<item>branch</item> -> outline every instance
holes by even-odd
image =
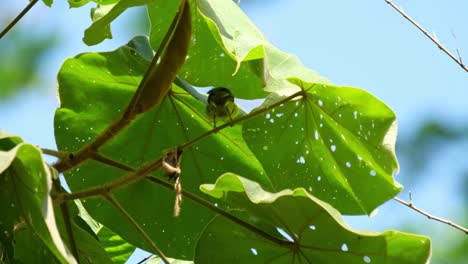
[[[468,234],[468,229],[463,227],[448,220],[438,217],[432,215],[416,207],[411,203],[413,202],[407,202],[397,197],[394,197],[393,199],[402,204],[410,208],[427,217],[432,220],[438,221],[453,227],[462,231],[466,234]]]
[[[113,204],[119,211],[135,228],[143,237],[150,246],[158,255],[164,263],[169,264],[171,263],[167,260],[167,259],[163,253],[151,239],[141,227],[131,216],[121,205],[115,198],[111,193],[105,193],[104,196],[107,200]]]
[[[0,34],[0,39],[9,32],[24,15],[38,2],[38,0],[34,0],[30,2],[15,18]]]
[[[253,232],[278,245],[283,246],[291,247],[294,245],[289,241],[285,241],[277,238],[240,219],[221,209],[215,206],[201,198],[192,193],[182,190],[182,195],[187,198],[209,209],[230,220]],[[150,181],[166,188],[174,192],[173,186],[169,183],[161,179],[150,176],[146,176],[146,179]],[[117,162],[102,156],[95,160],[113,167]],[[129,172],[136,172],[133,168],[125,165],[121,163],[117,168],[125,170]],[[72,198],[75,199],[71,195],[63,196],[64,199],[68,199]]]
[[[166,73],[159,69],[166,66],[163,62],[167,64],[171,62],[168,56],[170,48],[169,45],[174,44],[174,37],[177,37],[179,20],[183,18],[190,19],[181,15],[189,15],[188,4],[185,0],[181,0],[179,7],[178,12],[174,18],[158,50],[154,56],[143,77],[133,97],[122,114],[115,120],[91,142],[80,149],[76,153],[72,154],[65,158],[61,159],[53,165],[58,172],[63,172],[76,166],[98,153],[100,148],[133,121],[136,117],[152,108],[157,102],[151,103],[151,106],[147,105],[143,105],[143,100],[148,99],[141,94],[149,90],[153,90],[162,84],[154,84],[156,78],[159,82],[158,76]],[[173,52],[169,55],[180,54],[176,52]],[[162,53],[166,47],[166,54]],[[145,106],[145,109],[139,109]],[[182,11],[187,8],[185,12]],[[162,61],[158,64],[156,63]]]
[[[292,242],[279,239],[252,225],[221,209],[201,198],[192,193],[182,190],[183,196],[211,210],[224,217],[245,228],[280,246],[285,246],[290,248],[294,246],[294,243]],[[152,177],[147,177],[147,179],[169,189],[174,191],[172,185],[158,178]]]
[[[187,142],[180,146],[181,150],[187,148],[191,146],[202,139],[211,135],[227,127],[230,127],[237,123],[238,123],[265,112],[280,105],[292,100],[293,99],[297,97],[305,94],[307,92],[304,90],[300,90],[302,91],[297,92],[292,95],[285,98],[275,103],[262,108],[256,110],[246,115],[240,117],[224,124],[213,129]]]
[[[67,200],[81,199],[94,196],[102,195],[122,186],[127,185],[140,179],[147,175],[151,172],[162,167],[162,158],[152,162],[144,165],[137,170],[131,169],[132,172],[125,176],[112,182],[104,184],[103,185],[79,192],[67,194],[58,194],[54,199],[55,201],[60,203]],[[288,97],[266,107],[259,109],[239,118],[233,120],[211,130],[201,135],[194,139],[187,142],[179,147],[182,150],[191,146],[197,142],[223,129],[262,113],[287,102],[297,97],[305,94],[306,90],[302,90]],[[127,166],[114,161],[103,156],[97,153],[89,153],[87,157],[114,167],[129,171]]]
[[[100,186],[86,190],[74,193],[64,194],[61,193],[56,195],[54,198],[55,201],[61,203],[65,201],[70,200],[81,199],[94,196],[103,195],[113,190],[123,186],[127,185],[136,181],[142,178],[150,173],[155,170],[161,168],[162,164],[162,159],[143,165],[142,167],[125,176],[118,179],[112,182],[104,184]]]
[[[457,58],[440,43],[436,38],[431,35],[414,20],[410,17],[400,8],[396,6],[393,2],[389,0],[384,0],[406,19],[410,22],[415,26],[425,35],[433,42],[453,60],[464,70],[468,73],[468,67],[464,64],[463,63],[460,57],[458,58]]]
[[[69,157],[70,153],[61,151],[58,151],[50,149],[45,148],[41,148],[42,153],[43,153],[50,156],[55,157],[60,159]]]

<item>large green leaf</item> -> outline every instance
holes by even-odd
[[[266,41],[259,31],[233,1],[227,0],[202,0],[192,2],[193,31],[191,44],[185,65],[181,71],[181,76],[190,83],[197,86],[221,86],[229,88],[239,98],[248,99],[261,98],[266,96],[264,89],[268,91],[275,91],[288,89],[297,91],[298,87],[290,83],[286,79],[292,77],[296,77],[308,82],[321,83],[328,83],[330,82],[313,71],[304,67],[296,57],[279,51]],[[150,17],[153,21],[158,15],[155,11],[149,10]]]
[[[94,45],[98,44],[107,38],[111,40],[112,36],[110,25],[113,20],[114,20],[127,9],[132,7],[144,5],[148,3],[153,0],[127,0],[123,1],[113,1],[105,2],[96,8],[92,9],[91,14],[92,19],[93,23],[87,30],[86,28],[83,39],[84,43],[88,45]]]
[[[232,212],[250,224],[260,228],[271,236],[282,241],[277,243],[247,229],[219,215],[207,226],[198,242],[195,259],[195,263],[359,263],[393,263],[397,264],[414,263],[427,263],[430,257],[430,240],[425,237],[393,231],[386,231],[382,233],[355,231],[351,230],[342,220],[339,212],[331,206],[311,195],[303,188],[292,190],[287,189],[277,193],[266,192],[256,183],[233,174],[225,174],[219,178],[215,185],[207,184],[201,186],[202,191],[212,196],[225,201],[233,208]]]
[[[20,235],[27,234],[27,238],[33,236],[37,238],[36,240],[42,244],[37,246],[51,252],[48,254],[55,256],[61,263],[76,263],[75,259],[70,254],[60,236],[57,227],[54,215],[51,198],[49,194],[51,189],[51,177],[50,172],[42,157],[40,150],[36,147],[32,145],[20,142],[19,138],[2,131],[0,131],[0,144],[1,148],[0,155],[0,194],[0,238],[5,246],[9,257],[13,259],[13,243],[17,233],[25,228],[29,229]],[[19,254],[18,257],[32,257],[33,251],[29,255]],[[43,254],[43,251],[34,251],[39,254]],[[17,240],[22,241],[23,236]],[[17,144],[12,149],[12,144]]]
[[[105,245],[94,233],[92,229],[79,215],[79,211],[76,205],[71,201],[67,203],[70,219],[69,219],[73,235],[74,240],[77,248],[78,256],[81,263],[100,263],[107,264],[114,263],[113,260],[108,252],[106,252]],[[63,217],[58,215],[57,220],[57,224],[62,235],[67,235],[66,231]],[[62,209],[56,206],[56,212]]]
[[[55,115],[55,132],[58,149],[65,151],[75,151],[94,138],[122,112],[135,91],[148,63],[136,50],[124,46],[115,51],[104,53],[88,53],[66,60],[58,75],[60,106]],[[177,146],[204,133],[212,128],[211,120],[205,116],[205,104],[183,90],[174,85],[172,91],[156,108],[140,116],[128,127],[105,145],[102,150],[103,155],[135,168],[160,157],[164,150]],[[168,256],[183,259],[191,259],[196,239],[204,226],[212,218],[213,213],[188,199],[184,200],[180,217],[173,219],[173,209],[174,195],[172,191],[148,181],[141,181],[115,191],[116,198],[157,244]],[[240,126],[236,125],[202,140],[184,151],[181,166],[182,171],[181,180],[183,189],[198,195],[203,194],[198,190],[200,184],[214,181],[220,173],[231,171],[245,175],[267,187],[272,187],[261,166],[243,141]],[[83,205],[94,218],[135,246],[150,250],[136,231],[111,205],[100,197],[84,200]],[[72,191],[78,191],[109,182],[125,175],[123,171],[91,160],[64,174]],[[144,43],[137,45],[133,42],[132,47],[143,47]]]
[[[198,8],[199,2],[191,0],[190,4],[192,12],[192,36],[188,55],[184,67],[181,69],[180,76],[191,84],[202,87],[205,86],[223,86],[231,89],[237,97],[248,99],[264,97],[267,94],[261,90],[264,86],[263,77],[263,62],[260,60],[249,61],[242,64],[236,75],[232,75],[236,71],[237,63],[233,58],[232,59],[222,45],[215,39]],[[158,31],[152,30],[151,35],[151,41],[153,48],[157,47],[159,41],[165,33],[164,31]],[[152,8],[148,10],[151,23],[157,24],[161,14],[160,9]]]
[[[392,174],[398,166],[394,151],[397,130],[394,113],[383,103],[367,92],[356,88],[327,85],[313,85],[301,99],[291,101],[264,114],[247,120],[243,126],[244,138],[265,168],[276,190],[288,188],[304,187],[317,197],[331,204],[341,212],[347,214],[369,214],[378,206],[397,194],[403,188],[394,181]],[[265,107],[280,99],[272,94],[261,107]]]
[[[103,263],[106,261],[113,263],[125,263],[136,248],[131,245],[119,236],[106,227],[94,220],[85,209],[79,200],[75,200],[76,206],[73,206],[73,211],[74,215],[73,219],[77,226],[78,226],[83,230],[88,232],[96,241],[90,241],[89,245],[98,249],[97,251],[105,251],[106,253],[99,252],[102,257],[104,255],[108,258],[104,260],[100,260],[93,258],[94,263]],[[93,244],[98,241],[99,245],[95,245]]]
[[[98,231],[99,240],[112,259],[112,263],[119,264],[124,264],[133,253],[135,251],[135,247],[126,242],[123,238],[113,232],[109,229],[104,226]]]

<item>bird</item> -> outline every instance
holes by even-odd
[[[208,91],[208,97],[207,101],[208,103],[206,107],[206,112],[209,117],[213,119],[214,128],[216,128],[216,121],[221,120],[225,121],[227,120],[232,121],[236,117],[239,112],[239,108],[234,101],[234,96],[230,90],[224,87],[217,87]]]

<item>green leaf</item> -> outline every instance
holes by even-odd
[[[169,258],[168,260],[170,264],[191,264],[195,263],[193,261],[189,261],[174,259]],[[148,261],[147,264],[158,264],[165,263],[160,259],[162,258],[156,257]]]
[[[58,148],[63,151],[76,151],[95,137],[120,114],[127,105],[142,78],[148,63],[137,51],[124,46],[115,51],[104,53],[88,53],[66,60],[58,75],[59,93],[61,104],[55,115],[55,132]],[[102,155],[135,168],[159,158],[165,150],[175,147],[212,129],[211,121],[205,114],[206,104],[196,99],[185,91],[174,85],[173,89],[158,106],[134,120],[129,127],[113,138],[102,149]],[[113,192],[116,198],[149,235],[167,256],[182,259],[192,259],[196,239],[205,225],[213,216],[212,212],[188,199],[184,199],[180,217],[173,218],[174,191],[147,180],[143,180]],[[200,184],[214,181],[219,174],[230,171],[248,176],[265,186],[272,186],[261,166],[243,141],[241,127],[236,125],[205,138],[183,152],[181,166],[182,171],[181,178],[182,188],[196,195],[203,195],[199,190]],[[83,200],[83,205],[94,218],[135,246],[151,250],[130,224],[107,201],[100,198]],[[88,161],[64,174],[72,191],[79,191],[106,183],[126,175],[124,171],[92,161]],[[162,172],[157,173],[159,178]]]
[[[51,6],[53,2],[53,0],[43,0],[44,4],[48,6],[48,7],[52,7]]]
[[[132,117],[136,114],[140,114],[146,112],[161,102],[171,88],[171,84],[174,80],[185,59],[187,53],[191,32],[191,20],[190,9],[187,1],[182,1],[178,8],[178,15],[174,17],[172,23],[174,26],[166,33],[164,41],[159,45],[163,45],[158,50],[162,54],[156,54],[152,60],[146,73],[124,114],[126,116]]]
[[[208,184],[200,186],[202,191],[214,197],[227,202],[233,208],[232,212],[250,224],[262,229],[277,240],[277,243],[267,239],[259,234],[248,230],[219,215],[206,227],[198,242],[195,257],[195,263],[356,263],[360,264],[365,263],[428,263],[430,256],[430,240],[426,237],[389,230],[382,233],[354,231],[347,227],[341,218],[340,213],[328,204],[307,193],[303,188],[292,190],[286,190],[276,193],[266,192],[256,183],[233,174],[225,174],[219,178],[214,185]]]
[[[107,38],[110,39],[112,38],[112,34],[110,28],[110,23],[114,20],[127,9],[132,7],[144,5],[153,0],[128,0],[116,2],[112,1],[110,3],[105,3],[92,10],[91,15],[93,23],[89,28],[85,30],[83,39],[84,43],[90,46],[98,44]]]
[[[81,204],[79,200],[72,202],[68,202],[68,206],[71,217],[73,234],[78,250],[80,261],[80,263],[124,263],[136,248],[123,241],[118,241],[122,239],[94,220],[87,212]],[[63,219],[59,219],[60,227],[63,234],[66,234],[63,223]],[[106,230],[100,234],[102,230]]]
[[[98,233],[99,240],[105,249],[112,259],[112,263],[125,263],[135,250],[135,247],[126,242],[123,238],[113,232],[109,229],[103,226]]]
[[[76,215],[74,217],[70,217],[73,235],[77,248],[78,252],[78,256],[80,260],[80,263],[98,263],[109,264],[113,263],[113,261],[106,251],[102,242],[97,239],[90,231],[92,231],[91,228],[86,226],[86,222]],[[59,226],[61,233],[65,235],[66,233],[62,216],[57,217],[57,222]],[[69,204],[69,208],[73,206],[73,204]],[[56,211],[60,210],[58,206]],[[77,211],[76,209],[71,211]]]
[[[397,194],[403,188],[394,181],[392,174],[399,168],[394,151],[397,130],[395,116],[391,109],[372,95],[357,88],[326,85],[312,85],[303,98],[289,102],[266,113],[247,120],[243,127],[243,134],[246,141],[267,172],[276,190],[303,187],[317,197],[329,203],[345,214],[369,214],[378,206]],[[279,100],[273,93],[261,107],[267,106]]]
[[[296,85],[289,83],[286,79],[296,77],[311,83],[330,83],[327,79],[308,69],[294,56],[280,51],[267,42],[259,31],[233,1],[223,0],[203,0],[201,1],[192,1],[193,32],[191,44],[186,62],[180,74],[186,81],[196,86],[220,86],[229,88],[236,97],[246,99],[264,98],[266,95],[265,91],[275,91],[287,89],[297,91],[300,89]],[[152,21],[157,18],[157,14],[149,10],[149,14]]]
[[[29,235],[38,236],[42,244],[41,247],[46,248],[62,263],[77,263],[66,248],[59,234],[54,215],[51,198],[49,194],[51,187],[51,177],[50,172],[42,157],[40,150],[31,144],[19,143],[15,147],[5,151],[0,151],[0,183],[2,181],[0,195],[0,206],[2,213],[0,216],[0,238],[7,248],[12,253],[12,243],[16,235],[15,230],[22,226],[24,226],[31,230]],[[18,142],[19,138],[0,131],[0,142],[5,143],[8,139],[10,144],[13,142]],[[43,251],[38,251],[41,255]]]
[[[68,0],[69,6],[71,8],[75,8],[83,6],[90,2],[92,0]]]
[[[246,99],[263,98],[267,94],[261,89],[264,87],[263,76],[263,62],[260,60],[256,60],[245,62],[235,75],[232,74],[236,71],[237,63],[227,52],[214,37],[204,19],[198,8],[199,1],[190,0],[190,4],[192,13],[192,36],[188,54],[185,63],[180,72],[179,75],[190,84],[200,87],[213,86],[222,86],[230,89],[236,97]],[[148,11],[151,23],[158,19],[159,14],[157,10],[149,9]],[[151,38],[151,42],[158,40],[164,32],[158,32],[152,31]]]
[[[22,139],[18,136],[9,133],[0,129],[0,150],[9,150],[16,146],[17,145],[22,142]],[[0,158],[0,169],[0,173],[4,171],[11,163],[11,161],[14,159],[8,153],[4,158]],[[12,160],[9,162],[5,161],[7,160]],[[9,157],[8,159],[5,158]]]
[[[100,5],[107,5],[114,4],[122,0],[68,0],[70,8],[75,8],[83,6],[90,2],[94,2]]]
[[[25,228],[23,229],[18,229],[15,231],[14,242],[14,258],[16,263],[60,263],[54,255],[42,241],[40,237],[35,233],[33,229],[29,228]],[[15,263],[13,262],[7,262],[10,263]]]
[[[147,7],[149,16],[151,22],[150,33],[150,40],[151,46],[154,50],[158,50],[166,33],[169,29],[172,22],[176,14],[180,4],[181,0],[168,1],[162,0],[156,0],[150,3],[149,3]]]

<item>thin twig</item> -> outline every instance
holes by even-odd
[[[80,199],[94,196],[101,195],[115,189],[139,180],[153,171],[162,167],[162,157],[156,161],[147,164],[135,171],[113,182],[107,183],[100,186],[79,192],[67,194],[59,194],[53,199],[58,203],[68,200]],[[306,90],[302,90],[275,103],[263,108],[259,109],[239,118],[233,120],[221,126],[215,128],[201,135],[194,139],[187,142],[179,147],[182,150],[191,146],[197,142],[225,128],[233,126],[235,124],[260,114],[271,109],[287,102],[297,97],[305,94]],[[117,167],[122,169],[123,163],[116,166],[116,162],[95,153],[90,153],[87,157],[106,164]]]
[[[228,213],[190,192],[182,190],[182,195],[187,198],[225,217],[249,230],[254,232],[267,239],[281,246],[292,246],[292,242],[278,239],[259,229]],[[164,187],[169,190],[174,191],[173,185],[161,179],[150,176],[146,176],[146,179],[150,181],[158,184]],[[102,158],[96,161],[112,166],[117,162],[112,160],[108,158]],[[124,164],[120,164],[117,168],[125,170],[129,172],[135,172],[135,169]],[[65,198],[71,198],[69,195]]]
[[[410,208],[427,217],[432,220],[433,220],[446,224],[462,231],[466,234],[468,234],[468,229],[453,222],[439,217],[434,216],[414,206],[411,202],[407,202],[397,197],[394,197],[393,199],[402,204]]]
[[[108,193],[113,190],[129,184],[138,180],[149,174],[153,171],[161,168],[162,164],[162,160],[160,158],[159,160],[149,163],[143,166],[137,170],[129,174],[110,183],[104,184],[100,186],[86,190],[78,192],[66,194],[59,194],[53,199],[60,203],[64,201],[69,200],[81,199],[94,196],[101,195]]]
[[[467,72],[468,72],[468,67],[464,64],[463,63],[461,59],[458,59],[447,49],[433,36],[431,35],[414,20],[410,17],[400,8],[396,6],[393,2],[389,0],[384,0],[406,19],[410,22],[415,26],[425,35],[433,42],[453,60],[463,69]]]
[[[141,264],[148,260],[154,256],[154,254],[150,254],[150,255],[144,258],[140,261],[136,264]]]
[[[100,148],[126,127],[135,119],[138,114],[142,114],[142,112],[137,111],[140,94],[143,88],[149,84],[150,76],[161,66],[156,63],[160,60],[163,53],[164,48],[167,47],[171,35],[173,34],[178,22],[182,15],[182,11],[184,8],[185,1],[181,1],[178,12],[174,18],[170,26],[163,39],[157,52],[150,63],[137,89],[136,93],[126,108],[125,111],[91,142],[83,147],[75,153],[71,154],[70,156],[60,160],[52,166],[59,172],[63,172],[76,166],[98,153]]]
[[[41,148],[42,153],[43,153],[47,155],[55,157],[60,159],[68,157],[70,154],[71,153],[60,151],[45,148]]]
[[[152,249],[157,253],[159,258],[166,264],[170,264],[170,263],[167,259],[163,253],[152,240],[141,227],[132,217],[121,205],[115,198],[112,193],[103,193],[104,197],[116,207],[119,211],[135,228],[143,237]]]
[[[297,92],[292,95],[285,98],[275,103],[259,109],[252,112],[246,115],[240,117],[224,124],[209,131],[187,142],[180,146],[181,150],[187,148],[191,146],[202,139],[221,130],[225,128],[230,127],[237,123],[241,122],[250,118],[257,115],[267,111],[280,105],[292,100],[293,99],[297,97],[305,94],[307,92],[304,90],[300,90],[302,91]]]
[[[37,0],[33,0],[18,14],[15,18],[0,34],[0,39],[9,32],[24,15],[39,1]]]
[[[221,215],[242,226],[249,230],[254,232],[267,239],[279,245],[293,246],[291,242],[278,239],[259,229],[228,213],[197,196],[196,195],[182,189],[182,195],[187,198]],[[146,176],[146,179],[150,181],[158,184],[164,187],[169,190],[174,191],[173,185],[161,179],[150,176]],[[114,166],[117,162],[105,157],[101,157],[100,159],[96,161],[106,164],[110,166]],[[120,164],[117,168],[131,172],[137,172],[133,168],[123,164]],[[78,199],[70,195],[68,195],[63,197],[64,200],[73,199]]]
[[[279,239],[252,225],[219,208],[192,193],[182,190],[183,196],[211,210],[224,217],[245,228],[259,235],[272,242],[281,246],[291,247],[295,244],[292,242]],[[173,190],[172,186],[168,183],[158,178],[152,177],[147,177],[146,179],[156,183],[169,189]]]

